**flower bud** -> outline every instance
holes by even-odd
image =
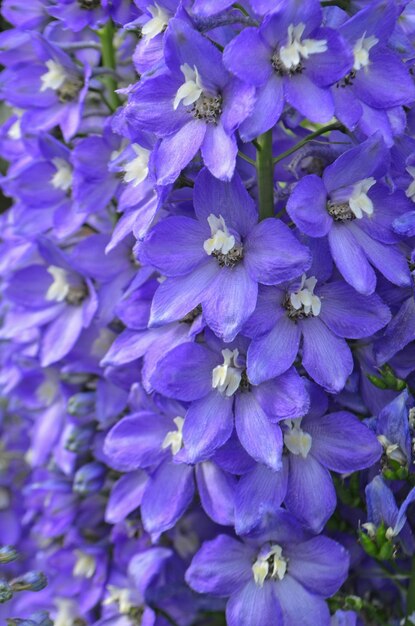
[[[65,443],[65,448],[70,451],[76,453],[80,453],[85,452],[89,449],[90,445],[94,432],[94,428],[91,426],[74,426],[71,431]]]
[[[80,392],[70,397],[67,404],[67,410],[69,414],[78,417],[83,417],[92,413],[95,409],[95,404],[96,396],[95,392],[91,391],[92,392]]]
[[[46,611],[38,611],[27,618],[23,619],[17,618],[7,618],[7,626],[53,626],[53,623]]]
[[[6,580],[2,579],[0,581],[0,604],[9,601],[13,596],[13,591],[10,585]]]
[[[12,546],[7,545],[5,546],[0,547],[0,564],[6,564],[16,560],[18,557],[18,553],[16,549]]]
[[[104,465],[98,462],[91,462],[81,467],[75,474],[73,486],[73,490],[80,495],[87,495],[87,494],[99,491],[102,487],[105,481],[105,469]]]
[[[13,592],[28,591],[32,591],[36,592],[40,591],[45,588],[47,584],[47,580],[45,575],[41,572],[34,571],[30,571],[17,578],[13,579],[10,584]]]

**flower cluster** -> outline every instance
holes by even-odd
[[[25,626],[334,626],[415,624],[415,539],[413,533],[415,406],[415,301],[413,288],[415,219],[415,2],[411,0],[242,0],[2,0],[1,71],[0,182],[2,192],[0,258],[1,293],[0,510],[0,622]]]

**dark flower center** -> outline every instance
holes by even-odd
[[[192,114],[195,119],[203,120],[211,124],[215,124],[222,111],[222,98],[220,95],[216,96],[210,96],[202,94],[194,104],[191,110]]]
[[[212,254],[217,260],[220,267],[233,267],[237,264],[242,260],[244,255],[243,251],[243,247],[239,245],[240,246],[234,246],[229,252],[225,254],[219,251],[214,251]]]
[[[339,88],[339,87],[344,88],[353,84],[354,80],[356,76],[356,72],[357,71],[353,70],[349,73],[342,79],[336,83],[336,87]]]
[[[57,94],[59,98],[60,102],[65,103],[70,102],[76,99],[83,85],[82,80],[78,77],[74,76],[65,80],[61,87],[57,90]]]
[[[241,375],[241,380],[239,386],[239,391],[242,392],[247,392],[251,391],[251,384],[248,377],[246,369],[245,371],[244,369]]]
[[[82,285],[83,286],[71,286],[67,295],[65,301],[68,305],[75,306],[80,306],[87,296],[88,292],[86,286]]]
[[[355,215],[352,211],[348,203],[341,203],[329,202],[327,206],[327,211],[333,218],[336,221],[344,222],[349,221],[356,219]]]
[[[286,294],[283,303],[283,307],[287,310],[287,315],[291,320],[295,321],[314,316],[313,315],[312,311],[306,313],[303,307],[299,309],[295,309],[291,302],[290,294]]]
[[[202,309],[201,305],[199,305],[196,307],[182,318],[180,321],[181,323],[192,324],[195,319],[202,313]]]
[[[81,9],[88,10],[92,10],[101,6],[101,0],[78,0],[78,4]]]
[[[288,69],[283,63],[279,57],[278,52],[275,52],[271,58],[271,63],[274,70],[279,76],[290,76],[301,73],[303,72],[304,68],[303,64],[301,62],[295,67]]]

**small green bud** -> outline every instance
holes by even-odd
[[[18,553],[14,547],[12,546],[2,546],[0,549],[0,564],[6,564],[16,560],[18,557]]]
[[[2,579],[0,579],[0,603],[4,603],[10,600],[13,596],[13,591],[10,585],[6,580]]]
[[[46,587],[47,583],[46,576],[42,572],[30,571],[21,576],[12,580],[10,584],[13,592],[28,591],[33,591],[35,592],[40,591]]]
[[[362,547],[369,556],[376,557],[378,552],[378,549],[375,543],[375,541],[366,534],[364,532],[360,532],[359,535],[360,542],[362,546]]]
[[[376,557],[380,560],[390,560],[393,558],[394,554],[395,548],[394,544],[390,541],[386,541],[380,548],[378,553],[378,557]]]
[[[373,375],[367,374],[367,377],[371,383],[375,386],[380,389],[385,390],[388,388],[386,384],[382,379],[378,377]]]

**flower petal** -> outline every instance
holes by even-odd
[[[345,386],[348,376],[352,373],[353,367],[353,360],[351,352],[345,340],[336,336],[326,327],[322,321],[317,318],[309,318],[300,322],[303,335],[303,366],[312,378],[319,384],[327,390],[331,392],[338,392]]]
[[[227,535],[218,535],[215,539],[203,543],[201,548],[194,557],[185,575],[186,581],[193,589],[200,593],[208,593],[216,596],[227,597],[245,585],[252,578],[252,558],[255,553],[255,549]]]
[[[297,325],[284,314],[278,320],[272,330],[267,334],[253,340],[249,346],[247,356],[247,369],[248,377],[252,384],[257,385],[265,381],[280,375],[288,370],[294,362],[298,352],[301,334],[299,326]]]
[[[267,416],[256,400],[252,393],[244,393],[237,396],[236,400],[235,417],[235,425],[238,436],[242,444],[247,451],[257,462],[262,463],[275,470],[280,470],[282,461],[282,434],[278,425],[271,423]]]
[[[166,530],[173,527],[189,506],[194,496],[194,489],[193,468],[185,464],[176,464],[168,460],[159,467],[149,481],[143,496],[141,507],[141,514],[145,530],[152,534],[159,535]]]
[[[299,455],[290,454],[289,461],[288,490],[284,502],[291,513],[317,533],[321,531],[336,508],[336,494],[329,471],[324,467],[310,454],[305,459]]]
[[[274,218],[270,218],[262,221],[255,226],[247,238],[244,247],[245,264],[252,278],[263,284],[274,285],[300,276],[311,265],[311,256],[309,250],[296,239],[288,227],[282,222]]]
[[[186,415],[183,430],[183,435],[185,447],[185,457],[187,462],[194,463],[209,458],[217,448],[225,444],[232,434],[233,426],[233,398],[222,396],[218,391],[214,390],[204,397],[191,403]],[[185,381],[189,386],[189,380]]]
[[[312,437],[312,443],[311,454],[321,463],[331,470],[340,473],[354,472],[372,466],[379,459],[382,453],[382,448],[373,432],[353,415],[345,411],[332,413],[311,421],[304,420],[303,425]]]

